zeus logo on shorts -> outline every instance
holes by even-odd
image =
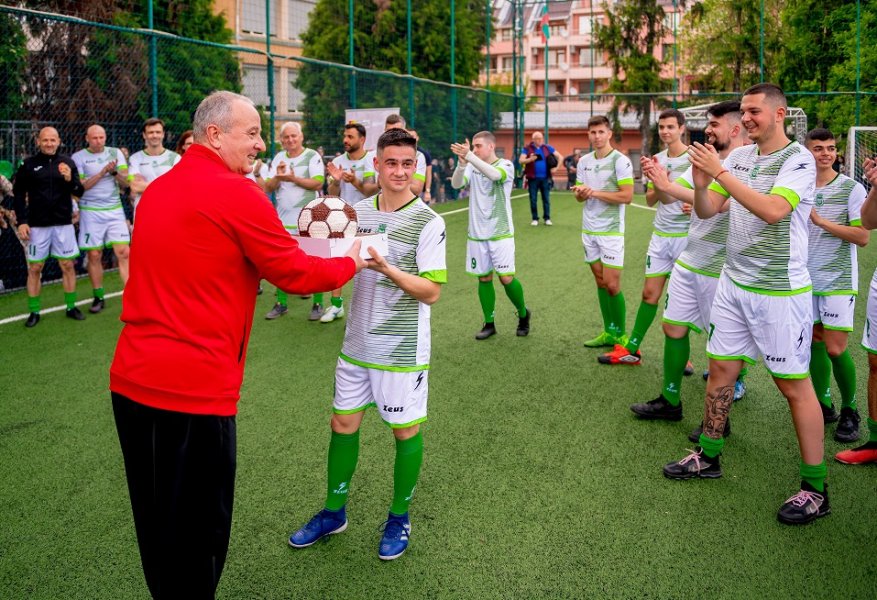
[[[404,407],[398,406],[393,406],[383,405],[382,411],[392,413],[400,413],[404,412]]]
[[[780,357],[769,355],[765,355],[765,360],[769,362],[778,363],[782,363],[786,362],[787,359],[784,357]]]

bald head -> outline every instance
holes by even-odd
[[[39,132],[37,138],[37,143],[40,150],[43,154],[50,155],[55,155],[60,145],[60,139],[58,131],[52,127],[44,127]]]
[[[103,152],[106,142],[106,133],[104,128],[100,125],[94,124],[88,128],[85,136],[89,151],[95,153]]]

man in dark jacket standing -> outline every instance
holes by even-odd
[[[136,233],[130,256],[130,277],[126,286],[121,319],[124,323],[110,371],[113,410],[122,451],[141,559],[148,587],[154,598],[213,599],[226,559],[231,528],[236,462],[236,414],[260,277],[291,294],[308,294],[341,288],[364,265],[358,240],[344,258],[323,259],[307,256],[285,230],[275,210],[256,183],[246,178],[258,154],[264,151],[259,114],[250,99],[230,92],[215,92],[202,101],[194,115],[194,143],[173,170],[149,184],[138,207]]]
[[[72,218],[73,214],[73,196],[80,196],[85,192],[75,165],[69,156],[57,154],[61,142],[57,129],[46,127],[40,130],[37,139],[39,150],[36,154],[26,159],[18,170],[14,183],[14,208],[18,225],[18,237],[26,243],[26,259],[28,263],[28,277],[27,284],[29,316],[25,324],[29,328],[34,326],[40,321],[40,307],[41,275],[45,261],[50,256],[57,259],[61,269],[66,308],[66,316],[75,320],[84,320],[84,316],[75,305],[75,273],[73,261],[79,254]]]

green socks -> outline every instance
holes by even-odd
[[[603,321],[603,331],[610,334],[611,320],[609,294],[607,289],[598,287],[597,289],[598,301]]]
[[[868,417],[867,423],[869,430],[869,442],[877,443],[877,422]]]
[[[41,308],[41,303],[40,296],[28,296],[27,303],[28,309],[30,313],[39,313]]]
[[[624,295],[620,291],[616,296],[609,295],[609,315],[610,313],[609,333],[618,339],[622,338],[625,332],[626,308]]]
[[[496,296],[493,281],[479,281],[478,290],[478,295],[484,317],[485,323],[493,323],[495,318],[495,304]]]
[[[313,302],[316,304],[320,304],[322,306],[324,293],[316,293],[314,294],[313,295]]]
[[[93,291],[93,297],[102,300],[104,299],[105,292],[104,294],[104,288],[100,287],[102,288],[94,288]]]
[[[524,293],[522,285],[515,277],[508,284],[504,284],[504,289],[507,296],[515,307],[520,318],[526,317],[527,312],[524,299]]]
[[[701,447],[705,456],[709,458],[714,458],[721,454],[724,444],[724,438],[720,436],[717,440],[709,437],[704,433],[701,433],[699,440],[699,444]]]
[[[278,288],[276,292],[277,303],[284,307],[288,306],[288,295]]]
[[[645,335],[655,318],[658,308],[658,304],[650,304],[643,301],[639,307],[633,329],[626,347],[629,352],[634,353],[638,350]]]
[[[76,296],[76,291],[72,292],[64,292],[64,298],[67,310],[71,310],[75,308]]]
[[[347,503],[350,481],[356,468],[359,450],[359,431],[352,434],[343,434],[332,431],[328,454],[328,462],[327,495],[325,508],[334,511],[338,511]]]
[[[402,515],[408,512],[409,507],[419,475],[423,457],[423,440],[422,433],[418,432],[415,436],[405,440],[396,440],[396,453],[394,467],[394,485],[393,500],[389,512],[395,515]]]
[[[678,406],[680,402],[681,383],[683,378],[684,370],[690,355],[690,339],[687,334],[684,338],[677,339],[665,336],[664,353],[664,374],[662,396],[673,406]]]
[[[331,304],[333,307],[340,308],[343,306],[343,297],[339,296],[338,297],[332,296],[331,299]]]
[[[827,473],[827,467],[824,461],[817,465],[810,465],[806,464],[802,461],[800,464],[800,475],[803,480],[819,492],[824,492],[824,484]]]
[[[842,400],[842,408],[850,408],[857,411],[856,394],[856,373],[854,364],[848,350],[835,357],[829,356],[835,379],[840,389]]]
[[[817,397],[820,403],[827,407],[831,406],[830,388],[831,364],[824,342],[812,342],[811,347],[810,374]]]

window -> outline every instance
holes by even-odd
[[[592,58],[593,60],[593,66],[598,67],[605,65],[604,52],[596,48],[584,47],[579,50],[579,66],[586,67],[592,66]]]
[[[288,8],[288,35],[289,39],[296,40],[301,39],[301,35],[307,30],[310,14],[316,4],[316,0],[288,0],[289,3]]]
[[[564,63],[566,59],[566,53],[565,49],[550,49],[548,54],[549,66],[554,67],[558,66],[560,63]]]
[[[512,40],[513,32],[511,28],[505,28],[500,30],[500,41],[508,41]]]
[[[269,103],[267,73],[267,67],[258,65],[244,65],[242,69],[242,93],[253,101],[258,106],[263,106],[267,107]],[[274,73],[275,87],[279,77],[279,69],[275,68]],[[278,100],[275,95],[275,102]]]
[[[511,56],[501,56],[501,70],[504,72],[509,72],[513,70],[514,66],[513,57]]]
[[[581,15],[578,19],[578,33],[581,35],[586,35],[592,33],[592,17],[589,15]]]
[[[288,72],[289,85],[288,96],[288,112],[299,112],[303,104],[304,94],[297,87],[297,79],[298,71],[293,69],[289,69]]]
[[[555,25],[549,25],[549,34],[551,38],[558,37],[566,37],[567,33],[566,24],[557,24]]]
[[[266,17],[264,0],[242,0],[241,5],[241,30],[246,33],[261,35],[265,35],[265,25]],[[277,35],[276,7],[276,2],[272,1],[269,6],[270,8],[270,33],[273,37]]]

